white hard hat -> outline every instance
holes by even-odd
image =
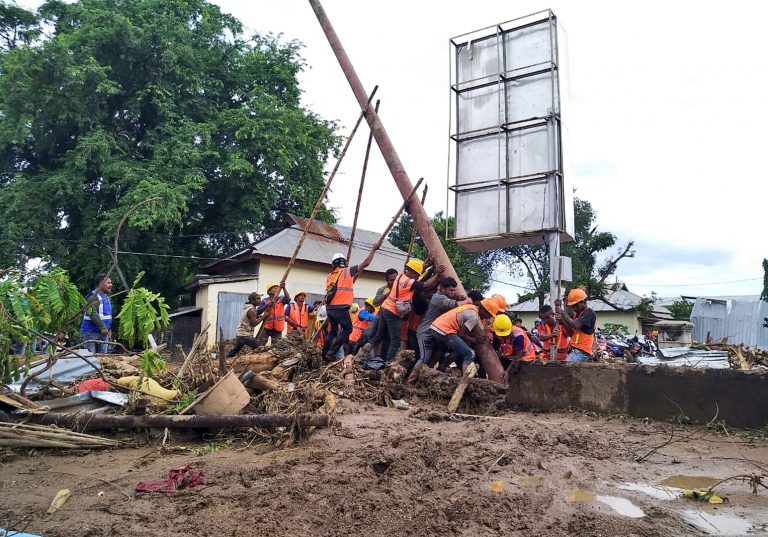
[[[338,252],[334,254],[332,258],[332,263],[339,259],[343,259],[346,260],[346,256],[342,253],[338,253]]]
[[[323,305],[319,307],[317,315],[317,319],[322,322],[323,321],[327,320],[327,314],[326,307],[327,306]]]

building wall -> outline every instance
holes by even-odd
[[[258,276],[251,280],[211,284],[200,288],[196,291],[195,305],[203,308],[201,319],[201,330],[207,320],[211,327],[208,332],[208,346],[214,346],[216,337],[215,330],[217,318],[218,293],[222,291],[228,292],[245,293],[256,291],[265,295],[268,284],[279,282],[283,275],[286,267],[285,263],[266,259],[262,259],[260,265],[260,271]],[[311,294],[321,295],[325,294],[325,282],[331,266],[325,268],[319,265],[297,262],[292,268],[286,283],[287,289],[292,296],[299,291],[305,291]],[[357,280],[355,284],[355,299],[362,302],[368,297],[373,296],[378,288],[384,284],[384,275],[380,273],[372,273],[364,271]]]
[[[636,313],[628,312],[596,312],[597,318],[597,328],[603,328],[606,323],[622,324],[628,326],[630,334],[641,334],[641,327],[639,319]],[[523,319],[523,325],[530,330],[534,328],[534,321],[539,315],[532,313],[524,312],[518,315]]]

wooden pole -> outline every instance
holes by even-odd
[[[412,231],[411,237],[407,254],[406,263],[410,260],[412,254],[415,241],[416,233],[416,227],[414,224]],[[428,189],[428,184],[426,184],[422,196],[421,202],[422,206],[424,204]]]
[[[225,352],[225,341],[222,327],[219,327],[218,357],[219,365],[219,372],[220,376],[226,375],[227,371],[226,359]]]
[[[436,266],[442,269],[444,276],[456,278],[458,284],[457,291],[465,296],[465,290],[422,205],[417,201],[412,203],[409,211],[429,253]],[[308,0],[319,22],[360,106],[363,107],[369,99],[359,78],[319,0]],[[366,117],[384,159],[402,196],[407,196],[412,187],[410,179],[378,115],[373,109]],[[504,376],[504,369],[490,343],[477,345],[476,352],[489,378],[500,383]]]
[[[149,414],[141,416],[73,413],[69,414],[50,412],[46,414],[36,416],[30,419],[38,423],[57,425],[85,430],[93,430],[119,428],[141,429],[146,428],[223,428],[262,427],[290,427],[294,424],[294,416],[261,414],[229,415],[171,415]],[[298,414],[295,419],[300,425],[322,427],[328,426],[330,422],[330,415]]]
[[[322,204],[328,190],[336,174],[350,144],[356,132],[362,121],[366,116],[368,111],[372,111],[369,105],[379,86],[375,86],[369,98],[361,104],[362,109],[357,121],[351,132],[327,181],[306,224],[300,239],[281,279],[281,283],[285,282],[305,240],[306,235]]]
[[[561,299],[562,275],[563,265],[563,261],[561,256],[558,256],[558,269],[557,280],[556,305]],[[551,341],[550,352],[550,362],[557,362],[557,347],[559,343],[559,337],[553,337]],[[559,331],[561,328],[557,323],[555,330]]]
[[[361,176],[356,206],[347,255],[347,264],[350,264],[353,243],[356,232],[361,202],[367,170],[368,163],[373,139],[373,135],[371,131],[368,138],[364,160]],[[380,100],[377,100],[374,108],[376,113],[378,113],[380,105]]]

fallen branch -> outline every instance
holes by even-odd
[[[0,423],[0,446],[15,447],[40,447],[63,448],[86,448],[115,447],[119,443],[115,440],[79,433],[66,429],[19,423]]]

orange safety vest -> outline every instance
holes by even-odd
[[[290,306],[288,317],[289,319],[298,325],[298,329],[288,324],[288,331],[299,331],[306,332],[309,317],[308,310],[308,305],[305,303],[300,306],[299,304],[294,302]]]
[[[405,301],[412,300],[414,293],[412,287],[416,280],[408,277],[403,274],[399,274],[396,279],[389,294],[381,306],[381,308],[386,309],[397,316],[396,301]]]
[[[441,315],[433,322],[431,326],[446,334],[458,334],[460,328],[457,319],[459,313],[468,309],[478,312],[478,307],[474,305],[461,305]]]
[[[594,334],[587,334],[575,328],[571,337],[570,344],[572,348],[575,348],[580,350],[591,356],[593,355],[594,339]],[[572,317],[573,319],[577,319],[579,317],[574,313]]]
[[[565,333],[565,330],[561,328],[559,334],[556,348],[558,361],[565,361],[569,350],[568,345],[569,347],[568,337]],[[553,330],[550,326],[545,323],[540,325],[539,331],[543,335],[548,335],[552,334]],[[542,351],[548,355],[549,353],[549,349],[551,345],[551,340]]]
[[[334,284],[336,290],[328,305],[351,305],[354,298],[354,280],[351,274],[349,267],[336,269],[328,275],[326,285],[326,290],[330,291]]]
[[[316,346],[318,349],[322,349],[324,346],[324,339],[325,333],[321,329],[324,323],[316,319],[314,325],[315,330],[320,332],[319,337],[318,335]]]
[[[285,327],[285,306],[281,300],[275,299],[274,305],[272,309],[272,313],[264,322],[265,329],[283,331]]]
[[[349,342],[355,343],[359,340],[363,333],[370,325],[370,321],[364,321],[360,319],[358,315],[354,321],[351,334],[349,337]]]
[[[536,358],[535,348],[530,339],[526,331],[522,329],[517,327],[513,327],[511,335],[510,343],[512,343],[516,337],[523,336],[524,340],[523,357],[522,355],[521,360],[526,361],[534,361]],[[512,344],[513,348],[513,355],[514,353],[514,347]]]

